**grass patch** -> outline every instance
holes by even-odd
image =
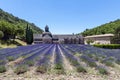
[[[112,67],[114,67],[114,65],[112,61],[106,60],[108,61],[103,61],[101,62],[107,66]]]
[[[5,62],[5,60],[0,60],[0,64],[4,64]]]
[[[14,72],[18,75],[21,74],[25,73],[26,71],[27,73],[28,67],[25,65],[21,65],[17,67]]]
[[[93,58],[94,56],[94,54],[86,54],[88,57]]]
[[[55,64],[54,68],[56,72],[56,74],[65,74],[64,69],[62,65],[63,64]]]
[[[98,68],[99,73],[103,75],[108,75],[108,71],[104,68]]]
[[[86,73],[87,72],[86,69],[81,66],[77,67],[77,72],[81,72]]]
[[[87,62],[87,64],[91,67],[97,67],[97,64],[94,62]]]
[[[26,61],[25,64],[29,66],[34,66],[34,61],[30,60],[28,61]]]
[[[85,62],[91,67],[97,67],[97,65],[95,61],[91,58],[87,56],[82,56],[80,59]]]
[[[6,72],[6,67],[4,65],[0,65],[0,73],[2,73]]]
[[[47,67],[43,65],[41,65],[37,67],[36,72],[42,73],[43,74],[47,72]]]
[[[120,60],[119,59],[115,61],[119,66],[120,64]]]
[[[80,65],[79,64],[77,60],[75,60],[69,59],[69,60],[71,64],[71,65],[76,66]]]
[[[15,60],[13,56],[9,56],[8,58],[7,56],[7,59],[10,63],[10,61],[14,61]]]

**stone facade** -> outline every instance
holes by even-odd
[[[102,35],[98,35],[88,36],[84,37],[84,42],[86,45],[88,40],[90,40],[94,42],[90,44],[111,44],[111,38],[115,35],[111,34],[104,34]]]
[[[64,35],[60,34],[56,35],[58,34],[53,34],[49,31],[49,27],[47,26],[46,25],[45,30],[42,34],[33,34],[34,40],[34,44],[47,43],[49,44],[54,43],[58,43],[71,44],[84,44],[83,37],[81,35],[67,34]]]

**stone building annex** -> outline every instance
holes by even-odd
[[[72,44],[83,44],[84,42],[83,37],[81,35],[67,34],[65,35],[61,34],[55,35],[57,34],[52,34],[49,30],[49,28],[46,24],[45,31],[41,34],[35,34],[33,35],[34,39],[34,44],[47,43],[51,44],[52,43],[59,43]]]

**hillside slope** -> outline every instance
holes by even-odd
[[[27,21],[14,16],[11,14],[2,10],[1,8],[0,10],[0,21],[4,21],[9,23],[15,26],[16,27],[22,28],[24,30],[26,28],[27,24],[31,27],[34,33],[42,33],[43,30],[38,27],[33,23],[31,23]]]
[[[87,29],[81,33],[79,34],[82,34],[84,36],[97,35],[101,34],[114,33],[116,28],[118,28],[120,25],[120,19],[116,19],[118,20],[112,21],[110,22],[96,27],[91,29]]]

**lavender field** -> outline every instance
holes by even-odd
[[[50,79],[57,80],[101,80],[119,80],[120,76],[120,49],[107,49],[97,48],[89,45],[71,44],[41,44],[37,45],[21,46],[16,48],[12,48],[0,49],[0,80],[52,80]]]

